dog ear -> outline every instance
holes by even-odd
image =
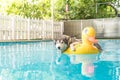
[[[56,44],[56,41],[58,40],[53,40],[54,44]]]
[[[68,45],[70,45],[72,41],[72,38],[70,36],[68,39]]]
[[[63,40],[65,43],[66,44],[68,44],[68,38],[66,36]]]

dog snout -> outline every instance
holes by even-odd
[[[60,49],[60,47],[57,48]]]

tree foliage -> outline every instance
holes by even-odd
[[[75,19],[73,20],[83,19],[100,18],[104,18],[112,16],[113,17],[115,17],[115,11],[113,7],[112,9],[112,7],[105,4],[101,4],[104,3],[111,2],[115,2],[118,0],[54,0],[54,19],[57,20],[69,19],[71,20]],[[33,18],[46,19],[50,19],[51,17],[51,1],[53,0],[15,0],[11,1],[11,3],[7,4],[5,8],[3,7],[6,13],[9,14],[21,15],[21,16]],[[66,11],[66,5],[68,5],[68,11]],[[8,1],[10,0],[6,0]],[[96,6],[97,4],[97,7]],[[97,12],[96,10],[97,9]]]
[[[73,19],[71,20],[77,19],[75,20],[81,19],[85,19],[100,18],[114,17],[116,16],[116,12],[115,8],[113,8],[112,4],[111,6],[108,4],[106,3],[112,3],[117,1],[115,0],[68,0],[69,10],[68,12],[65,11],[65,7],[66,3],[64,0],[59,0],[55,3],[57,3],[55,10],[59,15],[60,16],[55,16],[55,18],[62,19]],[[62,5],[57,5],[60,3]]]
[[[14,0],[10,5],[9,4],[6,10],[7,14],[13,14],[20,15],[26,17],[34,18],[45,19],[49,19],[51,15],[50,5],[51,7],[50,3],[50,0],[46,0],[42,1],[44,0],[40,1],[39,0],[37,1],[32,1],[30,2],[26,0],[18,0],[20,1],[16,0],[18,1]]]

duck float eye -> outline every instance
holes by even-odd
[[[83,33],[86,34],[88,33],[88,29],[84,29]]]

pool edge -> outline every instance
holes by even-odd
[[[0,41],[0,43],[3,42],[38,42],[43,41],[47,42],[50,41],[54,41],[52,40],[48,40],[38,39],[40,40],[36,39],[38,40],[34,39],[32,40],[4,40]]]

